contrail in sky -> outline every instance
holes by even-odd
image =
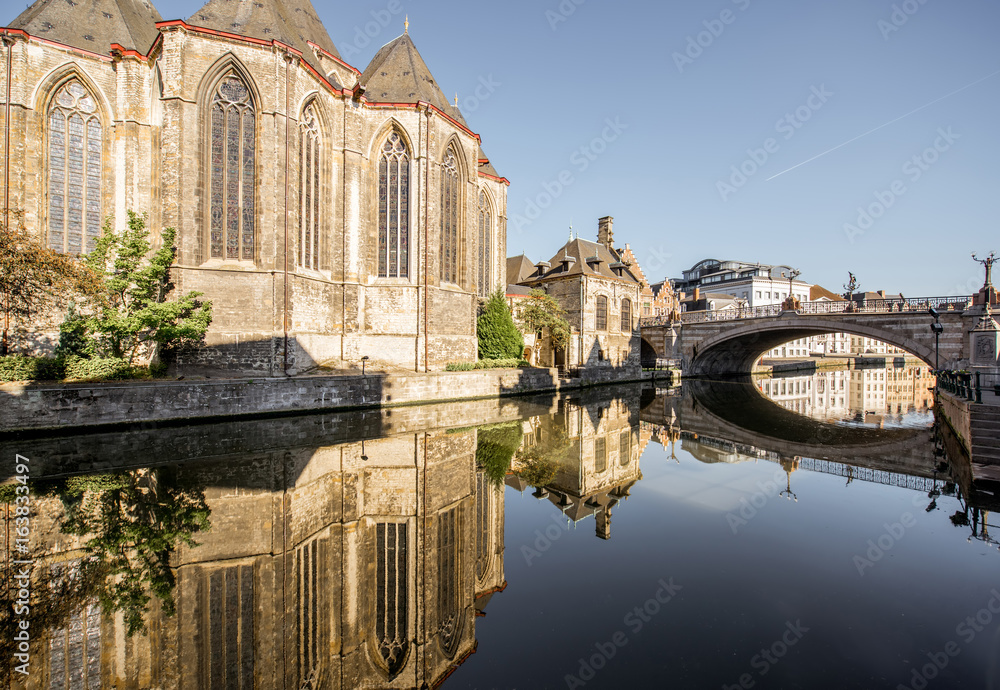
[[[766,179],[766,181],[772,180],[782,175],[828,154],[851,143],[935,104],[999,74],[999,70],[969,84],[936,99],[907,113],[885,123],[823,152],[798,164],[780,172]]]

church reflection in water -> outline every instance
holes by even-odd
[[[876,429],[823,426],[766,401],[752,383],[722,388],[695,382],[678,389],[605,388],[565,395],[218,424],[32,441],[41,462],[34,483],[32,657],[28,688],[431,688],[439,686],[477,650],[476,624],[493,596],[507,588],[504,557],[505,489],[529,492],[574,523],[593,517],[597,538],[610,540],[612,515],[642,478],[640,459],[650,441],[665,448],[661,457],[672,465],[680,448],[701,464],[772,461],[790,477],[782,495],[794,496],[791,475],[798,468],[937,494],[949,490],[940,463],[956,451],[930,429]],[[985,511],[1000,507],[978,503],[961,477],[955,477],[968,499],[952,523],[970,526],[974,537],[989,539]],[[12,569],[14,514],[6,511],[7,583]],[[0,617],[3,639],[13,640],[9,605]]]
[[[562,397],[535,402],[483,402],[477,408],[434,406],[428,412],[386,411],[365,440],[330,442],[297,426],[294,420],[214,425],[207,430],[150,432],[121,446],[167,447],[166,466],[41,480],[36,488],[35,587],[62,597],[43,596],[32,625],[47,632],[33,638],[30,688],[417,688],[438,686],[476,650],[475,625],[493,595],[504,590],[504,481],[518,485],[517,470],[546,488],[537,490],[573,520],[596,515],[598,536],[609,539],[611,511],[639,478],[639,401],[610,397],[607,391],[592,403]],[[52,457],[99,451],[102,439],[50,446]],[[102,614],[101,599],[117,604],[118,612]],[[144,540],[158,544],[141,556]],[[123,592],[129,568],[136,577]],[[488,425],[454,426],[488,419]]]

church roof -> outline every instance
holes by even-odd
[[[513,257],[507,257],[506,262],[507,283],[514,285],[524,282],[530,278],[536,271],[534,264],[523,254]]]
[[[448,101],[415,46],[409,34],[405,33],[381,48],[358,80],[366,89],[366,97],[374,102],[397,103],[410,103],[425,102],[431,104],[464,125],[465,121],[457,107]]]
[[[64,0],[37,0],[14,20],[7,28],[20,29],[31,35],[65,45],[101,54],[107,54],[113,42],[128,50],[134,50],[146,54],[159,34],[155,23],[162,20],[160,14],[148,0],[88,0],[77,2],[68,2]]]
[[[313,54],[307,42],[311,41],[339,58],[337,50],[309,0],[210,0],[187,20],[189,24],[264,40],[276,40],[301,52],[308,59]]]
[[[478,171],[493,177],[500,177],[498,173],[480,146],[479,152]]]
[[[628,267],[623,267],[619,277],[610,266],[620,262],[620,257],[602,244],[576,238],[566,243],[549,262],[551,267],[540,280],[569,277],[581,275],[594,276],[616,280],[623,280],[630,283],[640,283]],[[566,257],[571,257],[569,262],[562,261]],[[587,261],[594,258],[600,261]]]

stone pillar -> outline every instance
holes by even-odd
[[[970,361],[973,370],[985,373],[1000,373],[1000,326],[993,317],[989,304],[987,304],[984,315],[977,326],[970,333]]]

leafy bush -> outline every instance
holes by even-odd
[[[12,355],[0,358],[0,381],[10,382],[15,381],[53,380],[61,380],[64,376],[65,362],[60,358],[31,357],[20,355]]]
[[[531,458],[523,462],[518,474],[525,482],[534,487],[538,488],[543,487],[552,482],[556,475],[557,467],[555,464],[543,458]]]
[[[478,353],[481,360],[496,359],[520,359],[523,355],[524,343],[522,335],[515,325],[503,291],[498,289],[489,298],[483,308],[477,322]]]
[[[66,379],[74,379],[90,381],[109,380],[123,380],[135,378],[143,378],[148,376],[148,369],[141,367],[134,367],[122,358],[99,358],[87,359],[79,357],[68,357],[66,361],[65,374]]]
[[[480,428],[477,435],[476,463],[478,467],[483,469],[485,473],[494,484],[502,483],[509,469],[513,455],[521,445],[523,434],[521,424],[516,422]]]
[[[446,363],[445,371],[469,371],[475,369],[475,364],[470,362],[452,362],[447,364]]]

